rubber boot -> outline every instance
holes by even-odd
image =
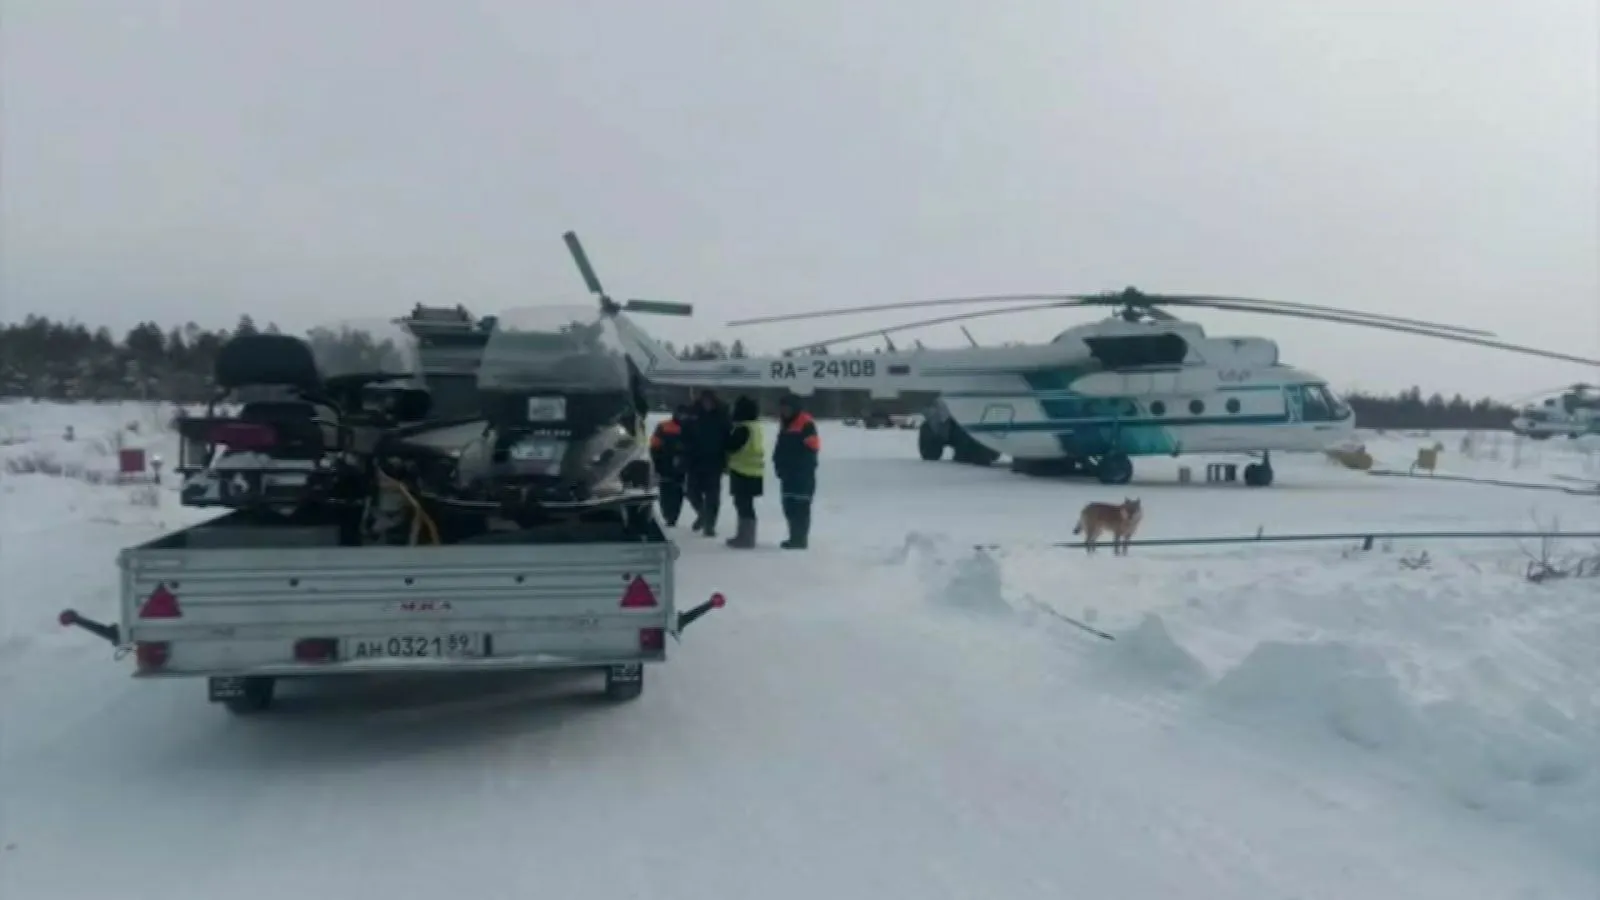
[[[738,549],[748,549],[756,547],[757,529],[757,520],[741,518],[737,520],[737,528],[736,535],[725,542],[728,547]]]
[[[808,503],[793,503],[791,509],[787,510],[787,516],[790,535],[789,539],[779,544],[783,549],[798,550],[804,550],[808,548],[808,541],[810,526],[810,507]]]
[[[684,494],[681,485],[671,482],[664,482],[659,485],[658,491],[660,507],[664,523],[668,528],[676,525],[681,512],[684,500]]]

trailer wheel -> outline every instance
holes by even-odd
[[[606,669],[605,687],[604,691],[606,699],[613,702],[626,702],[637,698],[641,695],[644,685],[644,667],[642,663],[611,666]]]
[[[918,440],[919,454],[923,461],[937,461],[942,457],[946,446],[943,438],[931,424],[926,421],[920,426]]]
[[[263,676],[252,676],[241,679],[241,692],[236,696],[223,700],[224,707],[231,713],[237,715],[248,715],[266,711],[272,704],[275,693],[276,678]]]

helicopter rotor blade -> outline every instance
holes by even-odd
[[[689,317],[693,315],[693,305],[689,304],[669,301],[659,301],[639,299],[628,299],[622,307],[626,312],[660,315],[681,316]]]
[[[575,232],[569,230],[563,234],[563,239],[590,293],[594,294],[601,302],[604,308],[609,300]]]
[[[1547,388],[1518,394],[1505,399],[1501,402],[1512,404],[1520,404],[1529,402],[1536,399],[1559,394],[1564,391],[1573,389],[1577,385],[1562,385],[1562,386]]]
[[[928,307],[974,304],[1039,302],[1084,299],[1095,295],[1059,294],[1013,294],[987,295],[907,301],[767,316],[728,321],[727,325],[733,327],[789,321]]]
[[[1083,306],[1083,302],[1076,300],[1061,300],[1052,302],[1039,303],[995,309],[986,309],[914,321],[886,327],[881,327],[846,335],[829,338],[821,341],[812,341],[779,351],[786,354],[818,347],[825,347],[863,338],[890,334],[917,328],[984,317]]]
[[[1368,327],[1448,340],[1528,355],[1587,365],[1600,366],[1600,360],[1556,352],[1424,327],[1370,321],[1354,317],[1300,310],[1257,307],[1227,302],[1199,302],[1193,300],[1182,305],[1222,310],[1307,319]]]
[[[1600,360],[1504,342],[1420,325],[1375,321],[1360,315],[1255,305],[1246,303],[1190,297],[1175,305],[1330,322],[1399,332],[1580,364],[1600,366]],[[827,346],[873,336],[976,318],[1055,309],[1110,305],[1110,298],[1097,295],[1090,297],[1078,297],[992,309],[979,310],[882,327],[791,347],[787,352]]]
[[[1070,300],[1083,301],[1086,305],[1132,306],[1161,321],[1172,321],[1176,319],[1168,313],[1165,318],[1155,310],[1163,304],[1180,306],[1203,305],[1220,302],[1269,308],[1293,309],[1334,314],[1400,325],[1407,325],[1482,337],[1492,337],[1493,333],[1485,330],[1321,305],[1249,298],[1206,295],[1155,295],[1124,291],[1123,292],[1008,294],[943,298],[837,308],[734,320],[726,323],[732,327],[897,310],[956,305],[1063,301]]]
[[[1159,295],[1154,298],[1160,303],[1169,303],[1175,305],[1204,305],[1216,302],[1221,302],[1335,314],[1405,325],[1409,325],[1482,337],[1493,337],[1495,333],[1484,330],[1409,318],[1385,315],[1350,309],[1322,305],[1249,298],[1209,295]]]

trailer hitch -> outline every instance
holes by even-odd
[[[712,610],[724,608],[725,604],[725,596],[719,592],[711,595],[708,600],[685,611],[679,613],[677,624],[674,634],[678,635],[689,625]]]
[[[115,646],[120,645],[120,636],[119,627],[114,624],[106,624],[82,616],[74,610],[68,609],[61,612],[58,617],[59,623],[64,627],[79,627],[109,642]]]

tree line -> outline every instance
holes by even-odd
[[[279,333],[275,324],[260,326],[248,315],[241,317],[233,329],[208,330],[192,323],[167,327],[144,321],[119,337],[106,328],[33,316],[0,327],[0,398],[63,401],[156,400],[187,403],[204,402],[216,393],[212,373],[222,345],[237,334]],[[1511,406],[1487,398],[1470,400],[1458,394],[1448,398],[1438,392],[1426,397],[1420,388],[1413,387],[1393,395],[1354,393],[1344,395],[1363,427],[1382,429],[1448,429],[1493,430],[1508,428],[1515,412]],[[314,331],[307,336],[319,361],[342,371],[388,369],[399,363],[395,348],[369,333]],[[745,358],[746,351],[741,341],[710,340],[666,348],[682,359]]]

